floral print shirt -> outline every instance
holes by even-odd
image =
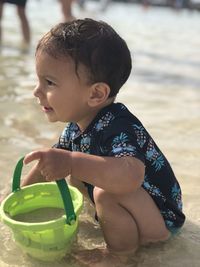
[[[77,124],[73,123],[68,124],[61,135],[58,142],[55,147],[72,151],[79,151],[85,153],[102,156],[122,157],[127,156],[135,157],[143,162],[145,166],[145,174],[144,181],[142,185],[143,187],[153,199],[160,211],[164,219],[166,225],[168,229],[177,229],[183,225],[185,218],[184,214],[182,212],[182,206],[181,189],[170,165],[166,158],[142,124],[122,103],[113,103],[102,109],[84,132],[81,132]],[[92,185],[84,183],[88,188],[88,193],[93,200],[92,192],[94,190]]]

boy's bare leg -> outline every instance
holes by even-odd
[[[99,222],[103,231],[105,241],[109,249],[113,251],[119,252],[124,251],[136,250],[139,244],[139,230],[135,220],[130,212],[124,207],[120,204],[118,199],[115,195],[110,194],[99,188],[94,188],[94,199]]]
[[[27,45],[30,44],[30,29],[29,24],[25,11],[25,7],[17,6],[17,10],[19,18],[20,18],[22,30],[23,38],[25,42]]]
[[[142,188],[138,189],[135,193],[131,193],[127,195],[114,195],[106,192],[99,188],[94,188],[94,194],[95,204],[98,216],[107,246],[108,250],[91,250],[92,254],[87,256],[86,252],[77,257],[80,261],[90,267],[126,267],[129,256],[133,256],[139,245],[153,242],[163,241],[169,238],[170,234],[166,227],[160,212],[152,199],[146,191]]]
[[[99,188],[94,188],[94,194],[95,204],[98,217],[108,249],[96,249],[89,251],[83,251],[76,253],[75,258],[83,264],[94,267],[109,266],[109,267],[126,266],[126,261],[128,257],[134,255],[134,253],[141,244],[146,244],[151,242],[155,242],[167,240],[169,238],[170,234],[166,227],[163,219],[158,208],[148,193],[142,188],[138,189],[136,192],[126,195],[114,195],[106,192]],[[87,197],[87,193],[82,183],[81,183],[75,179],[71,178],[70,183],[78,188]]]
[[[164,220],[158,208],[149,194],[141,187],[136,192],[125,195],[117,195],[111,194],[99,188],[95,187],[94,190],[94,199],[99,221],[101,225],[105,239],[109,248],[113,251],[120,251],[118,252],[134,250],[140,245],[153,242],[164,241],[169,238],[170,234],[167,228],[166,228]],[[88,198],[87,191],[83,183],[71,177],[69,177],[70,184],[76,187]]]
[[[139,188],[136,192],[123,195],[114,195],[106,192],[99,188],[95,188],[94,193],[95,204],[99,220],[103,231],[104,237],[109,249],[113,251],[120,252],[134,250],[141,244],[145,244],[151,242],[155,242],[167,240],[169,238],[170,234],[165,225],[162,215],[151,197],[143,188]]]

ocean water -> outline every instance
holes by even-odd
[[[121,35],[127,42],[133,58],[133,69],[130,78],[119,95],[117,100],[126,104],[132,112],[141,119],[169,160],[182,187],[185,214],[187,218],[186,222],[180,234],[166,243],[141,248],[131,259],[127,267],[148,267],[152,266],[163,267],[198,267],[200,260],[200,122],[200,35],[200,12],[184,10],[177,12],[168,8],[153,8],[145,9],[141,6],[128,3],[111,3],[105,11],[101,13],[99,3],[87,1],[85,10],[81,10],[75,2],[73,6],[74,15],[78,18],[90,17],[110,23]],[[32,1],[28,3],[27,9],[32,31],[32,46],[28,53],[22,52],[20,29],[14,6],[8,5],[4,9],[3,28],[3,43],[0,55],[0,191],[2,195],[11,185],[11,180],[14,167],[18,159],[26,153],[39,148],[48,147],[55,143],[64,125],[60,123],[49,124],[40,110],[32,94],[36,81],[34,66],[34,50],[38,39],[56,23],[60,22],[62,18],[59,2],[51,0]],[[70,254],[60,262],[44,264],[27,256],[13,243],[11,231],[0,222],[0,267],[64,266],[77,267],[82,266]],[[103,244],[103,240],[100,229],[93,219],[94,210],[87,202],[80,218],[80,229],[78,240],[73,249],[76,254],[81,250],[97,248]],[[27,166],[23,173],[29,171]]]

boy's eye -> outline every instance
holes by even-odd
[[[56,84],[50,80],[46,79],[46,81],[48,85],[48,86],[52,86]]]

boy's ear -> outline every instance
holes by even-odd
[[[92,85],[90,89],[90,93],[89,95],[88,102],[89,106],[94,107],[95,107],[103,103],[108,99],[110,92],[110,87],[105,83],[96,83]]]

